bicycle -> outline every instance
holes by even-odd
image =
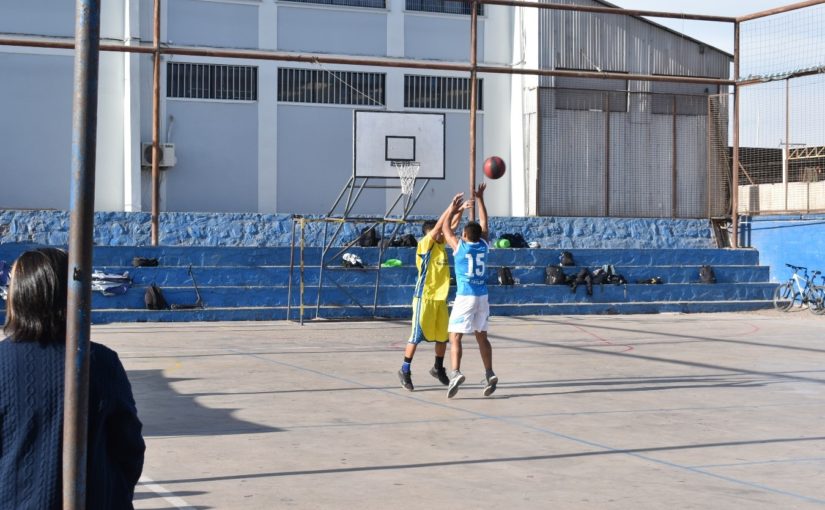
[[[792,269],[793,273],[788,281],[777,287],[774,293],[773,300],[774,307],[778,310],[783,311],[788,311],[796,305],[801,307],[807,304],[810,311],[817,315],[825,314],[825,287],[816,285],[814,281],[821,271],[813,271],[812,277],[809,277],[807,268],[799,266],[794,266],[790,264],[785,265]],[[805,277],[798,274],[801,270]]]

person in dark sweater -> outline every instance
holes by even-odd
[[[64,251],[52,248],[41,248],[23,253],[13,265],[6,309],[5,338],[0,343],[0,509],[60,509],[62,505],[62,441],[68,257]],[[142,471],[145,448],[131,386],[116,352],[92,341],[90,348],[88,439],[86,485],[86,509],[132,509],[134,490]]]

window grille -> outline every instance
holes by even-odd
[[[283,102],[383,106],[385,102],[385,74],[347,71],[333,71],[285,68],[280,68],[278,74],[278,100]]]
[[[289,2],[328,5],[356,7],[377,8],[384,9],[386,6],[385,0],[288,0]]]
[[[184,98],[214,100],[256,101],[258,88],[258,68],[253,66],[242,66],[169,62],[167,66],[167,98]]]
[[[661,82],[652,82],[651,112],[655,114],[673,115],[675,105],[676,115],[706,116],[708,112],[708,94],[717,92],[717,88],[710,85],[700,84]]]
[[[606,111],[606,94],[610,112],[627,112],[628,105],[627,80],[556,77],[555,84],[557,90],[555,96],[555,108],[559,110]]]
[[[404,105],[408,108],[418,108],[456,110],[469,110],[470,102],[470,78],[411,75],[405,75],[405,86]],[[483,109],[483,80],[477,79],[477,106],[479,110]]]
[[[406,0],[406,10],[411,11],[428,12],[454,14],[470,15],[472,3],[464,0]],[[484,14],[484,4],[478,4],[477,12],[479,16]]]

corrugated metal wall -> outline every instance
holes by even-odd
[[[617,94],[616,80],[580,80],[574,83],[569,79],[541,77],[540,106],[538,209],[539,215],[580,216],[703,217],[709,215],[708,185],[715,186],[714,177],[708,180],[707,95],[718,93],[718,87],[635,81],[624,81],[625,94]],[[731,56],[642,19],[621,15],[542,10],[540,14],[540,66],[545,69],[568,69],[622,72],[639,74],[698,76],[725,78],[729,76]],[[592,0],[562,0],[562,3],[601,6],[605,4]],[[578,94],[574,89],[589,89]]]

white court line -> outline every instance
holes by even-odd
[[[144,475],[140,478],[139,482],[142,486],[150,490],[162,498],[168,503],[174,506],[175,508],[185,510],[196,510],[181,498],[166,489],[162,486],[157,484],[151,479]]]

